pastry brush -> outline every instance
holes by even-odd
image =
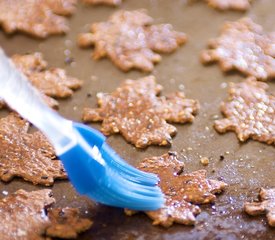
[[[54,147],[56,154],[62,162],[70,180],[74,187],[80,194],[85,195],[96,201],[107,205],[138,210],[155,210],[161,207],[164,201],[163,195],[160,189],[157,185],[159,180],[157,176],[153,174],[140,171],[127,163],[105,142],[105,137],[98,131],[83,124],[71,121],[64,118],[55,111],[48,107],[43,101],[40,94],[30,83],[26,77],[18,70],[10,59],[6,55],[0,48],[0,97],[14,110],[44,133]]]

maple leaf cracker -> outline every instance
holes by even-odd
[[[179,161],[177,153],[173,152],[170,152],[159,157],[153,157],[144,159],[139,165],[138,168],[143,171],[157,174],[160,179],[159,185],[165,196],[166,201],[163,207],[155,211],[148,211],[144,212],[153,220],[153,225],[160,225],[164,227],[170,227],[174,222],[177,223],[187,225],[195,225],[196,217],[201,211],[200,207],[196,204],[204,204],[213,203],[216,199],[215,194],[222,192],[227,185],[223,182],[220,181],[207,179],[205,170],[201,170],[190,173],[184,173],[184,166],[183,162]],[[126,208],[125,213],[128,215],[132,215],[137,212]]]
[[[29,125],[27,121],[21,119],[18,115],[11,113],[7,117],[0,119],[0,179],[6,182],[10,181],[15,177],[22,177],[24,180],[32,182],[34,184],[39,184],[48,186],[53,184],[55,179],[66,179],[67,176],[61,162],[57,159],[53,148],[44,135],[40,132],[28,133]]]
[[[185,43],[187,39],[184,33],[175,31],[171,24],[165,24],[153,25],[153,20],[145,11],[141,10],[129,11],[122,10],[113,14],[108,21],[92,24],[89,33],[80,34],[78,42],[81,47],[86,47],[95,46],[93,57],[96,60],[107,56],[117,67],[124,71],[128,71],[134,68],[147,72],[152,71],[155,63],[161,62],[161,56],[157,53],[170,53],[176,50],[181,45]]]
[[[259,82],[255,78],[251,77],[240,83],[231,83],[228,91],[229,93],[228,101],[221,103],[221,110],[225,118],[215,121],[214,127],[218,132],[223,133],[230,131],[236,132],[238,139],[243,142],[247,140],[248,138],[269,144],[275,144],[275,97],[267,92],[268,87],[267,83]]]
[[[67,21],[64,16],[71,15],[74,11],[77,0],[12,0],[0,0],[0,25],[6,33],[13,33],[17,31],[23,32],[38,38],[45,38],[50,35],[67,33],[69,29]]]
[[[275,32],[271,33],[265,33],[260,25],[256,24],[249,18],[243,18],[234,22],[226,22],[223,26],[219,37],[209,41],[209,49],[203,51],[201,55],[201,61],[205,64],[216,62],[218,62],[223,72],[227,72],[233,70],[239,71],[247,76],[253,76],[260,80],[265,81],[275,77]]]
[[[102,121],[102,126],[101,131],[106,135],[120,133],[129,142],[140,148],[143,148],[149,145],[167,145],[171,143],[172,137],[176,134],[177,128],[168,123],[185,123],[194,121],[194,115],[198,112],[199,105],[197,100],[187,99],[182,92],[178,92],[164,96],[158,96],[162,90],[162,86],[156,83],[155,77],[151,76],[136,80],[127,80],[120,85],[115,91],[110,94],[105,94],[101,93],[97,94],[99,107],[95,109],[87,108],[84,109],[82,118],[86,122],[91,122]]]

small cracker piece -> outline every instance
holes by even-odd
[[[113,14],[108,21],[92,24],[90,33],[79,34],[79,45],[82,47],[87,47],[94,46],[95,50],[92,57],[96,60],[105,57],[109,57],[113,63],[123,71],[128,71],[134,68],[147,72],[153,71],[154,63],[161,62],[161,56],[154,52],[165,53],[170,53],[176,50],[181,45],[185,43],[187,39],[185,33],[174,31],[172,25],[168,24],[153,25],[153,20],[145,11],[141,10],[129,11],[121,10]]]
[[[267,92],[268,86],[266,83],[258,82],[255,78],[251,77],[240,83],[230,83],[229,94],[228,101],[221,104],[221,110],[225,117],[224,119],[218,120],[215,121],[214,127],[218,132],[223,133],[229,131],[235,131],[240,141],[246,141],[248,138],[269,144],[275,144],[275,97]]]
[[[22,55],[13,55],[12,58],[13,61],[17,67],[19,69],[25,74],[33,85],[39,90],[46,95],[52,97],[60,98],[64,98],[72,96],[73,90],[77,90],[81,87],[83,83],[81,80],[68,76],[65,70],[58,68],[53,68],[47,69],[47,62],[43,58],[42,54],[38,52],[37,53]]]
[[[216,198],[215,194],[222,192],[227,185],[223,182],[214,180],[210,180],[206,178],[206,171],[201,170],[187,174],[183,173],[184,164],[178,160],[178,155],[172,151],[159,157],[146,158],[140,163],[138,169],[156,174],[157,174],[160,179],[159,185],[162,191],[165,195],[166,201],[165,205],[161,209],[154,211],[149,211],[145,212],[153,221],[153,225],[160,225],[164,227],[170,227],[174,222],[186,225],[194,225],[196,220],[195,216],[199,214],[201,210],[196,204],[205,204],[214,202]],[[126,215],[131,215],[137,212],[130,210],[125,210]]]
[[[46,230],[46,235],[50,237],[60,238],[67,239],[73,239],[77,238],[78,234],[88,230],[92,225],[93,223],[90,219],[80,218],[79,214],[79,210],[75,208],[53,208],[55,209],[50,209],[48,212],[48,217],[51,223],[49,227]]]
[[[209,41],[209,49],[202,52],[201,56],[201,60],[203,64],[218,62],[222,70],[226,72],[233,70],[237,70],[248,76],[253,76],[260,80],[265,81],[275,77],[275,33],[268,34],[264,32],[261,26],[255,23],[249,18],[243,18],[235,22],[229,22],[225,23],[221,31],[220,37]]]
[[[251,202],[253,203],[246,202],[244,206],[244,209],[246,213],[252,216],[263,215],[261,214],[266,214],[269,226],[275,227],[275,188],[267,189],[261,188],[259,195],[260,201],[261,202]]]
[[[119,6],[122,2],[122,0],[83,0],[81,1],[87,4],[98,5],[99,5],[103,4],[113,6]]]
[[[245,11],[249,9],[251,6],[251,4],[252,0],[205,0],[208,4],[210,6],[218,10],[219,10],[223,11],[228,10]]]
[[[53,184],[55,179],[66,179],[67,177],[61,161],[54,159],[56,158],[53,147],[51,145],[46,139],[42,132],[28,133],[29,125],[27,121],[21,119],[18,115],[11,113],[7,117],[0,119],[0,176],[1,180],[7,182],[11,181],[15,177],[22,177],[24,180],[32,182],[34,184],[39,184],[49,186]]]
[[[171,136],[175,136],[177,129],[166,122],[181,123],[192,122],[199,107],[197,100],[186,99],[182,92],[178,92],[165,96],[158,96],[163,87],[156,83],[155,77],[149,76],[138,80],[127,80],[120,85],[113,93],[109,94],[98,93],[98,100],[99,108],[94,109],[88,108],[84,109],[82,118],[86,122],[90,122],[103,121],[101,131],[106,135],[120,133],[129,142],[139,148],[143,148],[150,145],[166,145],[170,144],[172,140]]]
[[[68,32],[69,28],[67,24],[67,20],[62,16],[58,15],[70,15],[74,11],[75,7],[76,0],[24,0],[23,2],[20,0],[2,0],[0,3],[0,24],[6,33],[12,33],[18,31],[26,33],[39,38],[45,38],[49,36],[49,35],[60,34]]]
[[[41,240],[45,239],[42,235],[44,234],[45,230],[50,224],[50,223],[46,215],[45,209],[52,205],[56,201],[52,196],[51,190],[46,189],[37,191],[27,192],[21,189],[12,194],[11,195],[0,200],[0,217],[1,221],[0,228],[0,240],[31,240]]]

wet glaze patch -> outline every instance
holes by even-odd
[[[20,0],[2,0],[0,3],[0,24],[4,31],[8,33],[12,33],[18,31],[26,33],[39,38],[45,38],[49,36],[49,35],[66,33],[69,29],[67,21],[63,16],[72,14],[75,9],[75,5],[78,0],[24,0],[23,2]]]
[[[113,6],[117,6],[121,4],[122,2],[122,0],[83,0],[81,1],[87,4],[98,5],[99,5],[103,4]]]
[[[92,24],[90,33],[79,34],[79,45],[82,47],[87,47],[94,46],[95,50],[92,57],[96,60],[105,57],[109,57],[113,63],[123,71],[128,71],[134,68],[137,69],[148,72],[152,71],[155,63],[161,62],[161,56],[154,52],[163,53],[170,53],[176,50],[178,47],[186,42],[186,36],[184,33],[174,31],[172,25],[168,24],[153,25],[153,20],[144,10],[128,11],[121,10],[113,14],[107,22],[103,22]]]
[[[0,179],[6,182],[10,181],[15,177],[22,177],[24,180],[32,182],[34,184],[40,184],[48,186],[53,184],[55,179],[66,179],[67,177],[61,162],[55,159],[56,157],[52,147],[41,132],[28,133],[29,123],[21,119],[15,114],[11,113],[7,117],[0,119]]]
[[[244,11],[248,10],[251,6],[251,4],[252,0],[205,0],[208,4],[210,6],[216,9],[224,11],[225,10],[231,10]]]
[[[44,234],[45,230],[50,224],[50,223],[46,215],[45,209],[51,205],[56,201],[52,196],[51,190],[45,190],[34,191],[32,192],[27,192],[23,190],[19,190],[13,194],[5,198],[0,200],[0,217],[1,221],[0,228],[0,240],[15,240],[20,239],[25,240],[30,239],[41,240],[45,239],[42,235]]]
[[[275,188],[267,189],[262,188],[260,191],[259,196],[259,202],[251,202],[253,203],[246,202],[244,208],[246,213],[250,215],[255,216],[259,215],[266,214],[268,222],[270,226],[275,227]]]
[[[206,64],[209,63],[218,62],[222,70],[226,72],[233,70],[237,70],[248,76],[253,76],[260,80],[267,80],[275,77],[275,32],[268,34],[263,31],[262,27],[258,25],[248,18],[244,18],[234,22],[229,22],[225,23],[221,31],[221,37],[209,41],[209,49],[202,52],[201,57],[202,62]]]
[[[47,215],[49,219],[51,224],[50,225],[46,230],[46,235],[51,237],[69,239],[73,239],[77,238],[78,234],[88,230],[92,225],[94,223],[88,219],[80,218],[79,214],[79,210],[75,208],[54,208],[56,209],[51,209],[48,211],[48,215]]]
[[[235,131],[240,141],[245,141],[249,138],[269,144],[275,144],[275,97],[272,95],[267,93],[268,85],[262,82],[258,82],[255,78],[251,77],[240,83],[230,83],[228,102],[223,102],[221,106],[221,110],[225,117],[224,119],[216,120],[214,126],[217,131],[221,133],[229,131]]]
[[[19,55],[13,55],[12,58],[13,61],[19,70],[21,70],[29,79],[32,84],[39,90],[46,95],[52,97],[60,98],[64,98],[72,96],[73,90],[77,90],[81,87],[83,82],[81,80],[71,77],[66,74],[65,70],[58,68],[51,68],[47,69],[47,62],[43,58],[41,53],[37,52],[33,54]]]
[[[196,204],[202,204],[213,203],[216,199],[215,194],[222,192],[227,185],[223,182],[214,180],[206,179],[206,170],[201,170],[190,173],[184,173],[184,164],[178,160],[177,154],[173,152],[168,152],[170,153],[161,156],[144,159],[140,164],[138,168],[143,171],[154,173],[158,175],[160,179],[159,185],[166,197],[166,202],[164,207],[156,211],[151,211],[145,212],[153,221],[153,225],[160,225],[166,227],[170,227],[174,222],[187,225],[193,225],[196,220],[195,216],[201,212],[200,208]],[[125,210],[127,215],[131,215],[137,212],[130,210]]]
[[[90,122],[103,121],[101,131],[106,135],[117,133],[121,133],[126,140],[139,148],[143,148],[149,145],[166,145],[170,144],[172,140],[171,136],[176,134],[176,128],[166,122],[181,123],[192,122],[199,107],[197,100],[186,99],[182,92],[178,92],[165,96],[158,96],[162,90],[162,86],[156,83],[155,77],[151,76],[136,80],[127,80],[123,83],[112,94],[105,94],[101,93],[97,94],[99,107],[98,109],[85,108],[83,114],[83,121]]]

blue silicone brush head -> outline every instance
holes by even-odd
[[[159,180],[156,175],[149,173],[143,172],[133,167],[120,158],[110,146],[105,143],[105,137],[99,132],[82,124],[74,123],[73,126],[78,136],[78,144],[73,147],[59,157],[62,161],[70,179],[75,188],[82,194],[86,195],[98,202],[112,206],[137,210],[154,210],[158,209],[163,205],[164,199],[163,195],[160,189],[157,185]]]

